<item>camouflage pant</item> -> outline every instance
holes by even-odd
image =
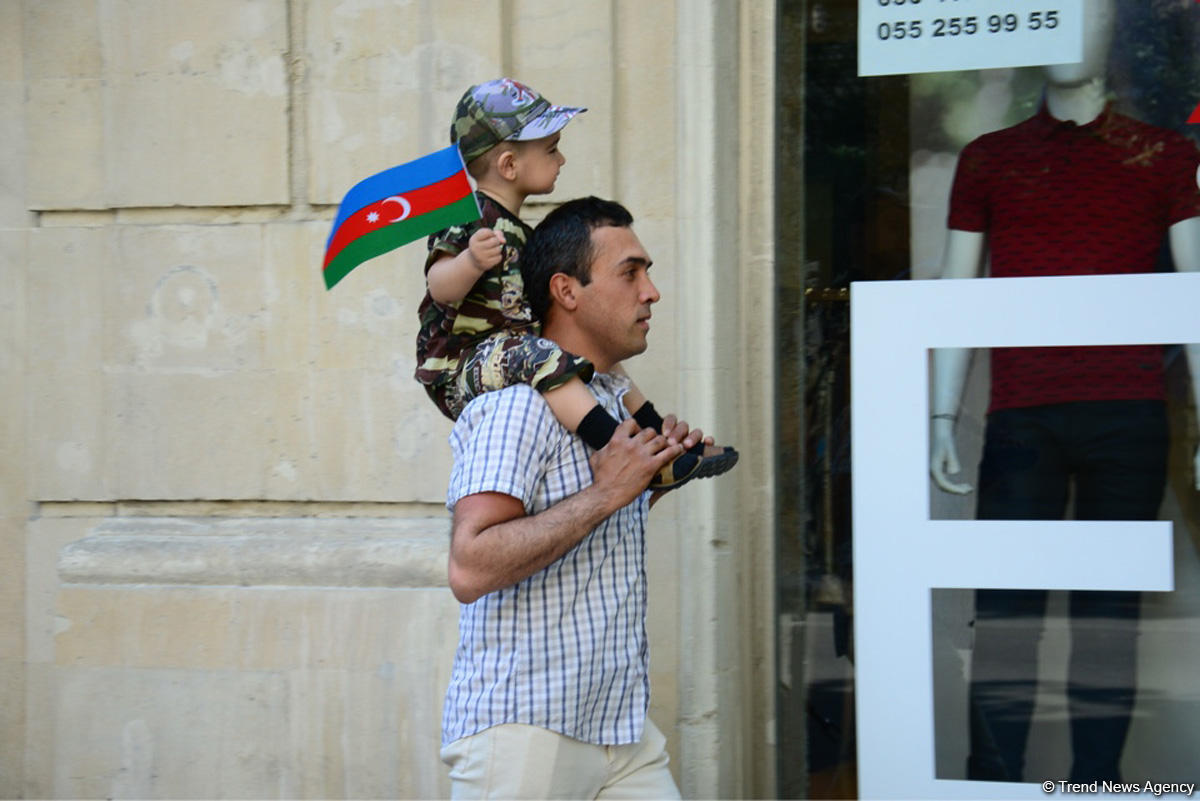
[[[459,368],[449,381],[438,386],[427,386],[427,390],[437,406],[449,419],[456,420],[468,403],[480,394],[519,384],[528,384],[541,393],[554,389],[576,376],[589,381],[595,369],[588,360],[565,351],[552,341],[536,335],[522,332],[501,331],[490,336],[463,352]]]

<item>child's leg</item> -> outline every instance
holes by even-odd
[[[562,426],[580,436],[591,448],[599,450],[607,444],[618,426],[618,422],[604,410],[581,379],[572,376],[566,383],[541,393]],[[699,477],[699,470],[703,460],[696,454],[683,453],[659,471],[650,484],[650,489],[670,489],[681,485],[692,478]]]
[[[610,373],[625,377],[628,381],[630,388],[623,398],[623,403],[640,427],[650,427],[662,433],[663,419],[651,403],[624,370],[619,363],[610,368]],[[686,452],[709,458],[721,457],[732,452],[731,448],[713,445],[706,445],[702,442],[698,442]]]
[[[619,424],[597,401],[583,381],[592,375],[592,366],[587,360],[564,351],[551,341],[536,336],[517,335],[508,337],[496,358],[489,360],[494,372],[505,384],[528,383],[541,393],[559,421],[564,427],[580,436],[586,444],[597,450],[606,446]],[[652,489],[668,489],[676,487],[699,475],[703,460],[696,454],[684,453],[663,468],[650,484]]]
[[[573,376],[564,383],[541,393],[558,421],[568,430],[578,434],[589,446],[596,450],[602,449],[609,441],[618,424],[603,408],[581,379],[577,376]]]
[[[620,363],[616,363],[610,368],[609,373],[625,378],[628,382],[629,390],[622,398],[623,404],[630,414],[635,416],[638,411],[648,402],[647,398],[636,385]],[[660,425],[653,425],[654,429],[661,431]],[[646,427],[646,423],[639,421],[639,425]]]

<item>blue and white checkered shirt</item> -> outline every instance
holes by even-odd
[[[588,743],[612,745],[640,742],[649,699],[648,648],[646,633],[645,525],[648,511],[648,492],[609,517],[559,560],[517,584],[461,606],[460,640],[444,707],[442,741],[444,745],[501,723],[519,723],[542,727]],[[482,395],[467,406],[449,437],[454,457],[446,504],[451,510],[460,498],[481,492],[500,492],[519,499],[531,516],[592,484],[588,447],[559,424],[541,396],[529,386],[520,385]],[[607,375],[597,374],[590,389],[614,417],[627,417],[619,398],[625,388]]]

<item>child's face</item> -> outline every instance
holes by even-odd
[[[520,143],[514,154],[518,181],[522,190],[527,194],[547,194],[553,191],[560,168],[565,162],[565,158],[558,149],[560,133],[556,133],[549,136]]]

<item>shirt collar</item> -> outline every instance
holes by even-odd
[[[630,390],[630,378],[616,374],[604,373],[597,371],[594,374],[589,385],[599,390],[615,397],[620,398]]]
[[[1070,134],[1074,133],[1090,135],[1094,135],[1108,127],[1114,114],[1113,102],[1109,99],[1100,113],[1095,119],[1083,125],[1068,120],[1064,121],[1053,117],[1048,110],[1046,101],[1043,96],[1038,112],[1033,119],[1035,131],[1041,138],[1048,139],[1058,134]]]

